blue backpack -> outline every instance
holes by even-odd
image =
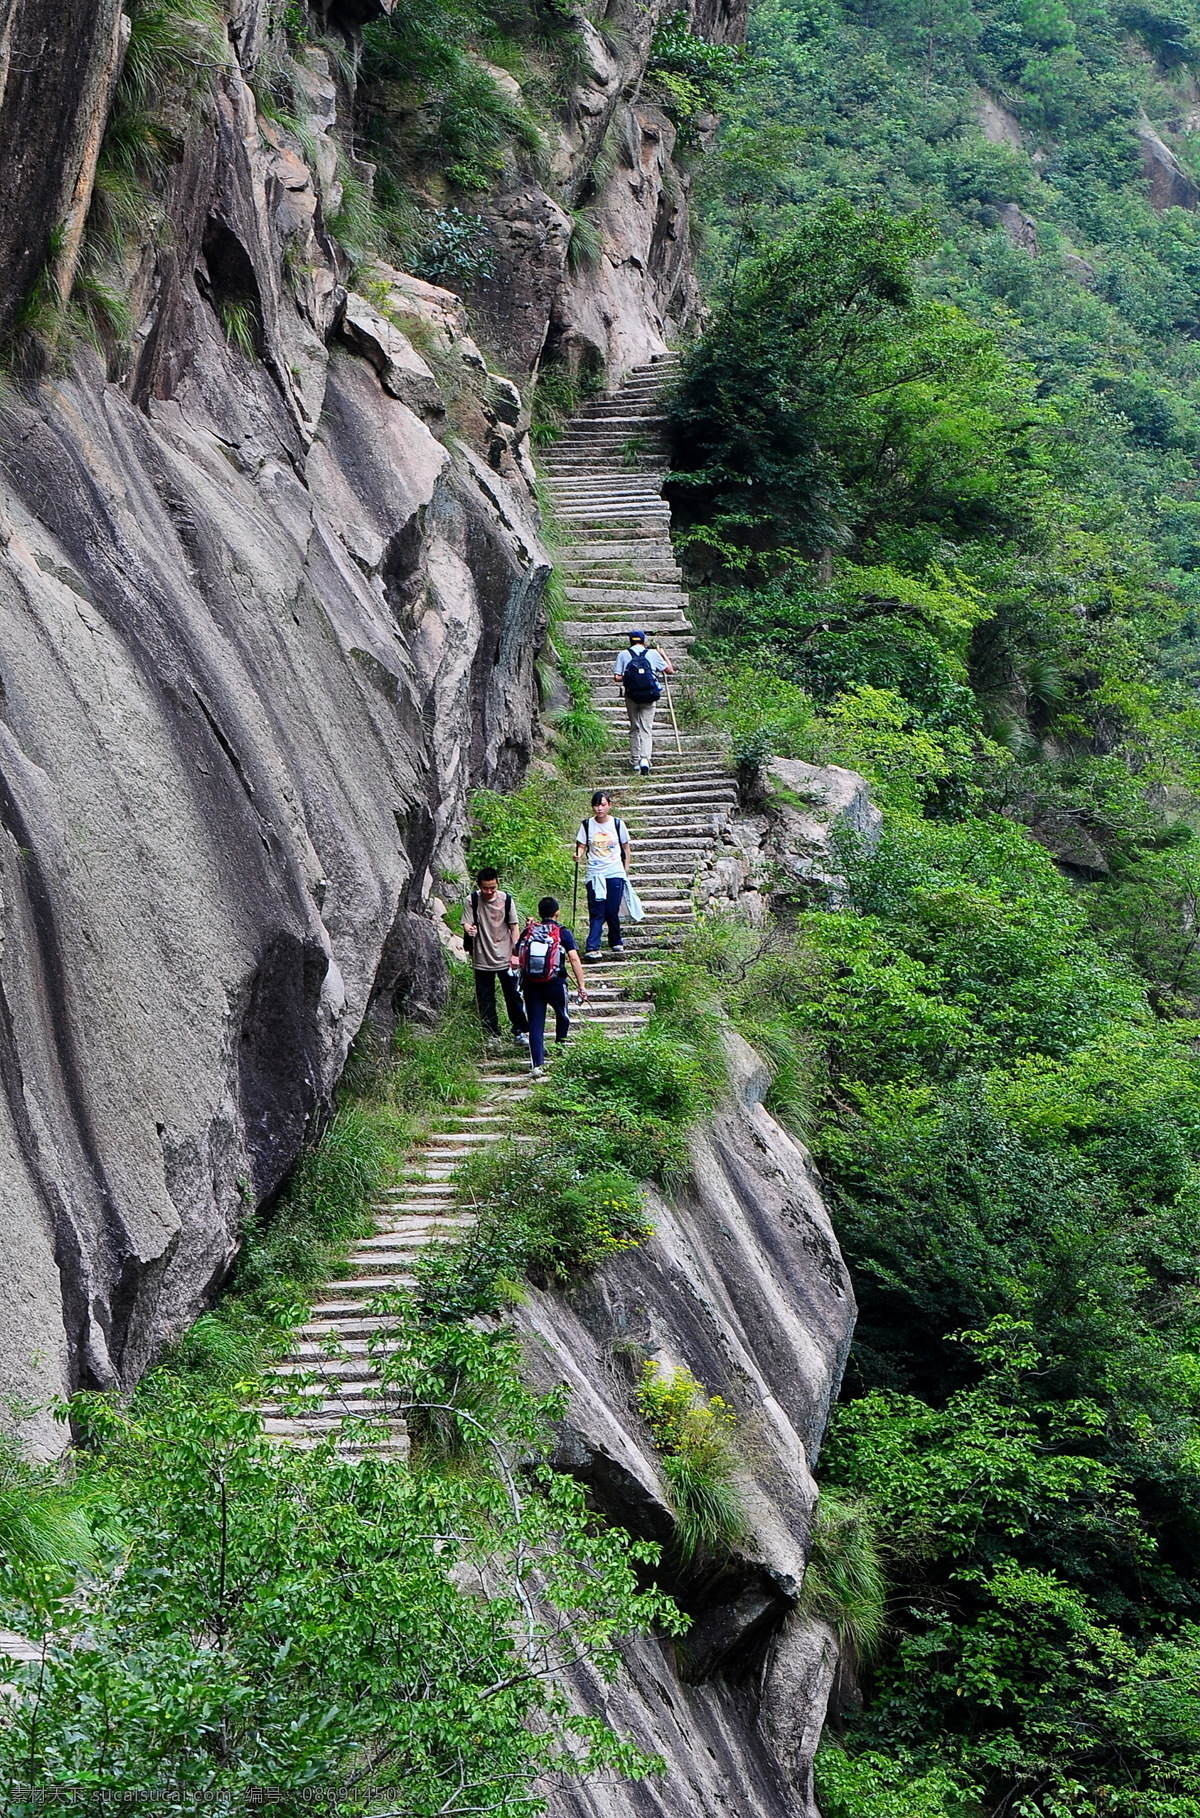
[[[637,703],[646,703],[658,700],[662,693],[662,687],[658,679],[648,651],[644,649],[636,653],[631,652],[623,677],[625,697]]]

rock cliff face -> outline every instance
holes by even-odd
[[[318,45],[296,53],[293,85],[306,115],[299,131],[260,114],[255,90],[274,15],[266,0],[230,0],[227,45],[160,199],[162,220],[129,268],[131,326],[100,355],[52,334],[49,358],[0,398],[0,1236],[3,1266],[0,1397],[44,1401],[77,1385],[132,1381],[159,1344],[192,1318],[230,1263],[244,1211],[277,1191],[365,1016],[437,1005],[443,968],[426,910],[436,872],[456,867],[468,787],[518,782],[536,742],[535,671],[547,561],[538,544],[521,395],[509,376],[489,371],[456,296],[378,266],[359,296],[328,226],[343,192],[336,135],[347,78]],[[554,348],[619,376],[692,307],[684,184],[670,166],[671,125],[638,95],[657,9],[636,7],[582,33],[588,54],[543,185],[513,169],[490,204],[498,269],[477,302],[475,333],[522,377]],[[64,13],[46,0],[0,0],[0,118],[10,152],[0,179],[0,333],[31,298],[68,294],[129,22],[114,0]],[[563,206],[587,194],[602,228],[599,263],[571,270]],[[332,0],[317,11],[347,44],[387,0]],[[714,33],[737,36],[737,12],[707,21]]]
[[[677,1199],[651,1202],[652,1240],[605,1262],[571,1297],[535,1292],[515,1317],[525,1329],[530,1376],[543,1387],[565,1384],[571,1395],[557,1462],[586,1484],[598,1508],[632,1532],[670,1547],[675,1517],[651,1435],[636,1410],[634,1383],[644,1360],[687,1369],[734,1408],[748,1537],[720,1571],[679,1572],[675,1593],[694,1622],[683,1644],[645,1640],[626,1649],[626,1670],[612,1688],[581,1671],[572,1682],[581,1710],[597,1712],[669,1763],[667,1775],[638,1784],[583,1783],[553,1790],[549,1806],[561,1818],[686,1818],[723,1812],[733,1818],[804,1818],[813,1811],[811,1766],[838,1654],[829,1629],[798,1611],[816,1494],[812,1471],[844,1365],[855,1313],[850,1285],[808,1158],[762,1107],[768,1075],[752,1051],[732,1031],[725,1036],[730,1096],[692,1143],[692,1182]]]

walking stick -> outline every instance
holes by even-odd
[[[682,745],[675,713],[669,682],[664,675],[664,683],[672,724],[674,731],[678,754],[682,756]]]
[[[579,860],[577,852],[574,861],[574,875],[572,909],[572,929],[574,930],[577,918],[577,905],[579,874]]]

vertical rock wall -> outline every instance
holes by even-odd
[[[603,371],[612,386],[631,368],[660,353],[699,313],[699,297],[692,269],[688,171],[676,160],[676,128],[644,88],[654,28],[676,11],[687,10],[694,31],[718,42],[740,42],[745,34],[748,0],[696,0],[684,10],[672,0],[614,0],[601,20],[581,17],[582,70],[567,96],[545,183],[517,173],[484,210],[496,251],[496,275],[474,287],[471,302],[482,331],[517,374],[532,374],[540,361],[559,360],[575,371]],[[599,250],[572,258],[574,213],[585,209]]]
[[[404,335],[365,299],[348,296],[324,222],[336,157],[309,164],[287,134],[258,121],[244,72],[232,56],[174,178],[170,221],[136,274],[137,333],[115,362],[76,348],[69,369],[0,404],[0,1397],[41,1402],[76,1385],[132,1380],[159,1344],[192,1319],[229,1264],[245,1210],[273,1195],[329,1096],[364,1016],[438,1005],[444,969],[425,909],[435,873],[459,862],[465,793],[474,782],[516,782],[533,750],[536,657],[548,563],[538,543],[512,384],[488,372],[454,298],[408,280],[404,309],[429,316],[451,397]],[[319,52],[309,62],[318,150],[333,119],[334,88]],[[230,334],[230,303],[250,304],[254,358]],[[32,1422],[38,1444],[55,1443],[45,1415]]]

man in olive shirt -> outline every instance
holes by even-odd
[[[500,891],[496,869],[486,868],[477,873],[476,886],[464,905],[463,932],[473,965],[476,1000],[482,1025],[490,1040],[501,1040],[494,987],[499,979],[514,1037],[519,1045],[528,1046],[528,1025],[517,976],[510,970],[520,930],[519,919],[511,896]]]

